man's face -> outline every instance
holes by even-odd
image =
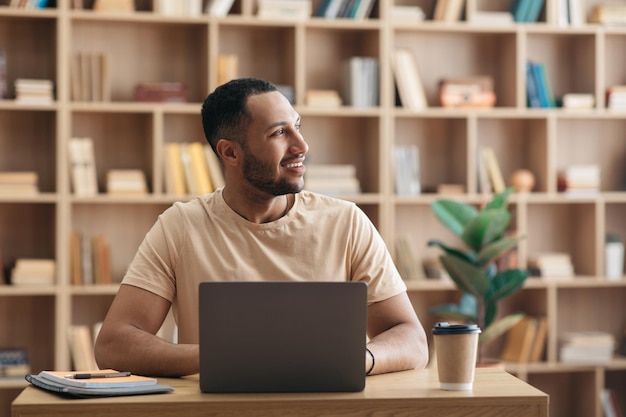
[[[261,191],[275,196],[299,192],[303,189],[305,168],[303,164],[305,154],[308,150],[308,146],[300,133],[300,117],[283,95],[278,92],[272,92],[253,96],[248,99],[248,107],[252,120],[247,131],[247,137],[242,143],[243,161],[243,176],[252,186]]]

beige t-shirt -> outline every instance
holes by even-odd
[[[295,203],[287,215],[273,222],[261,224],[252,223],[239,216],[224,202],[221,189],[185,203],[176,203],[161,214],[143,241],[124,278],[122,283],[142,288],[173,302],[173,310],[178,326],[178,339],[180,343],[198,343],[198,286],[201,281],[285,280],[300,281],[333,281],[360,280],[368,283],[368,303],[381,301],[403,292],[406,288],[379,233],[364,213],[353,203],[306,191],[296,194]]]

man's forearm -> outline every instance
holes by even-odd
[[[110,368],[125,371],[130,371],[136,374],[154,376],[175,377],[193,374],[199,372],[199,345],[185,344],[173,344],[142,330],[127,325],[125,329],[117,329],[117,335],[101,334],[95,349],[97,363],[100,368]]]
[[[418,368],[423,368],[427,365],[429,354],[425,335],[421,328],[417,328],[412,324],[404,323],[395,326],[380,334],[370,340],[367,346],[373,356],[374,366],[370,375],[404,370]],[[366,351],[366,371],[370,370],[372,363],[372,359]]]

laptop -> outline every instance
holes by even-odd
[[[202,282],[199,286],[199,315],[200,381],[201,391],[207,393],[328,392],[359,392],[365,388],[365,356],[367,309],[367,285],[362,282],[300,282],[272,281],[268,282]]]

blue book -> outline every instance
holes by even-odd
[[[547,108],[551,107],[555,107],[555,102],[550,83],[549,82],[544,64],[535,62],[532,63],[534,77],[536,78],[539,93],[539,97],[541,102],[541,107]]]
[[[510,10],[513,16],[515,22],[524,22],[527,14],[528,8],[530,7],[530,3],[536,0],[515,0],[512,5]]]
[[[542,107],[540,98],[536,79],[534,75],[533,66],[529,60],[526,65],[526,76],[527,98],[527,104],[529,108],[538,108]]]
[[[524,18],[524,22],[537,22],[540,14],[546,0],[529,0],[529,5],[526,10],[526,14]]]

